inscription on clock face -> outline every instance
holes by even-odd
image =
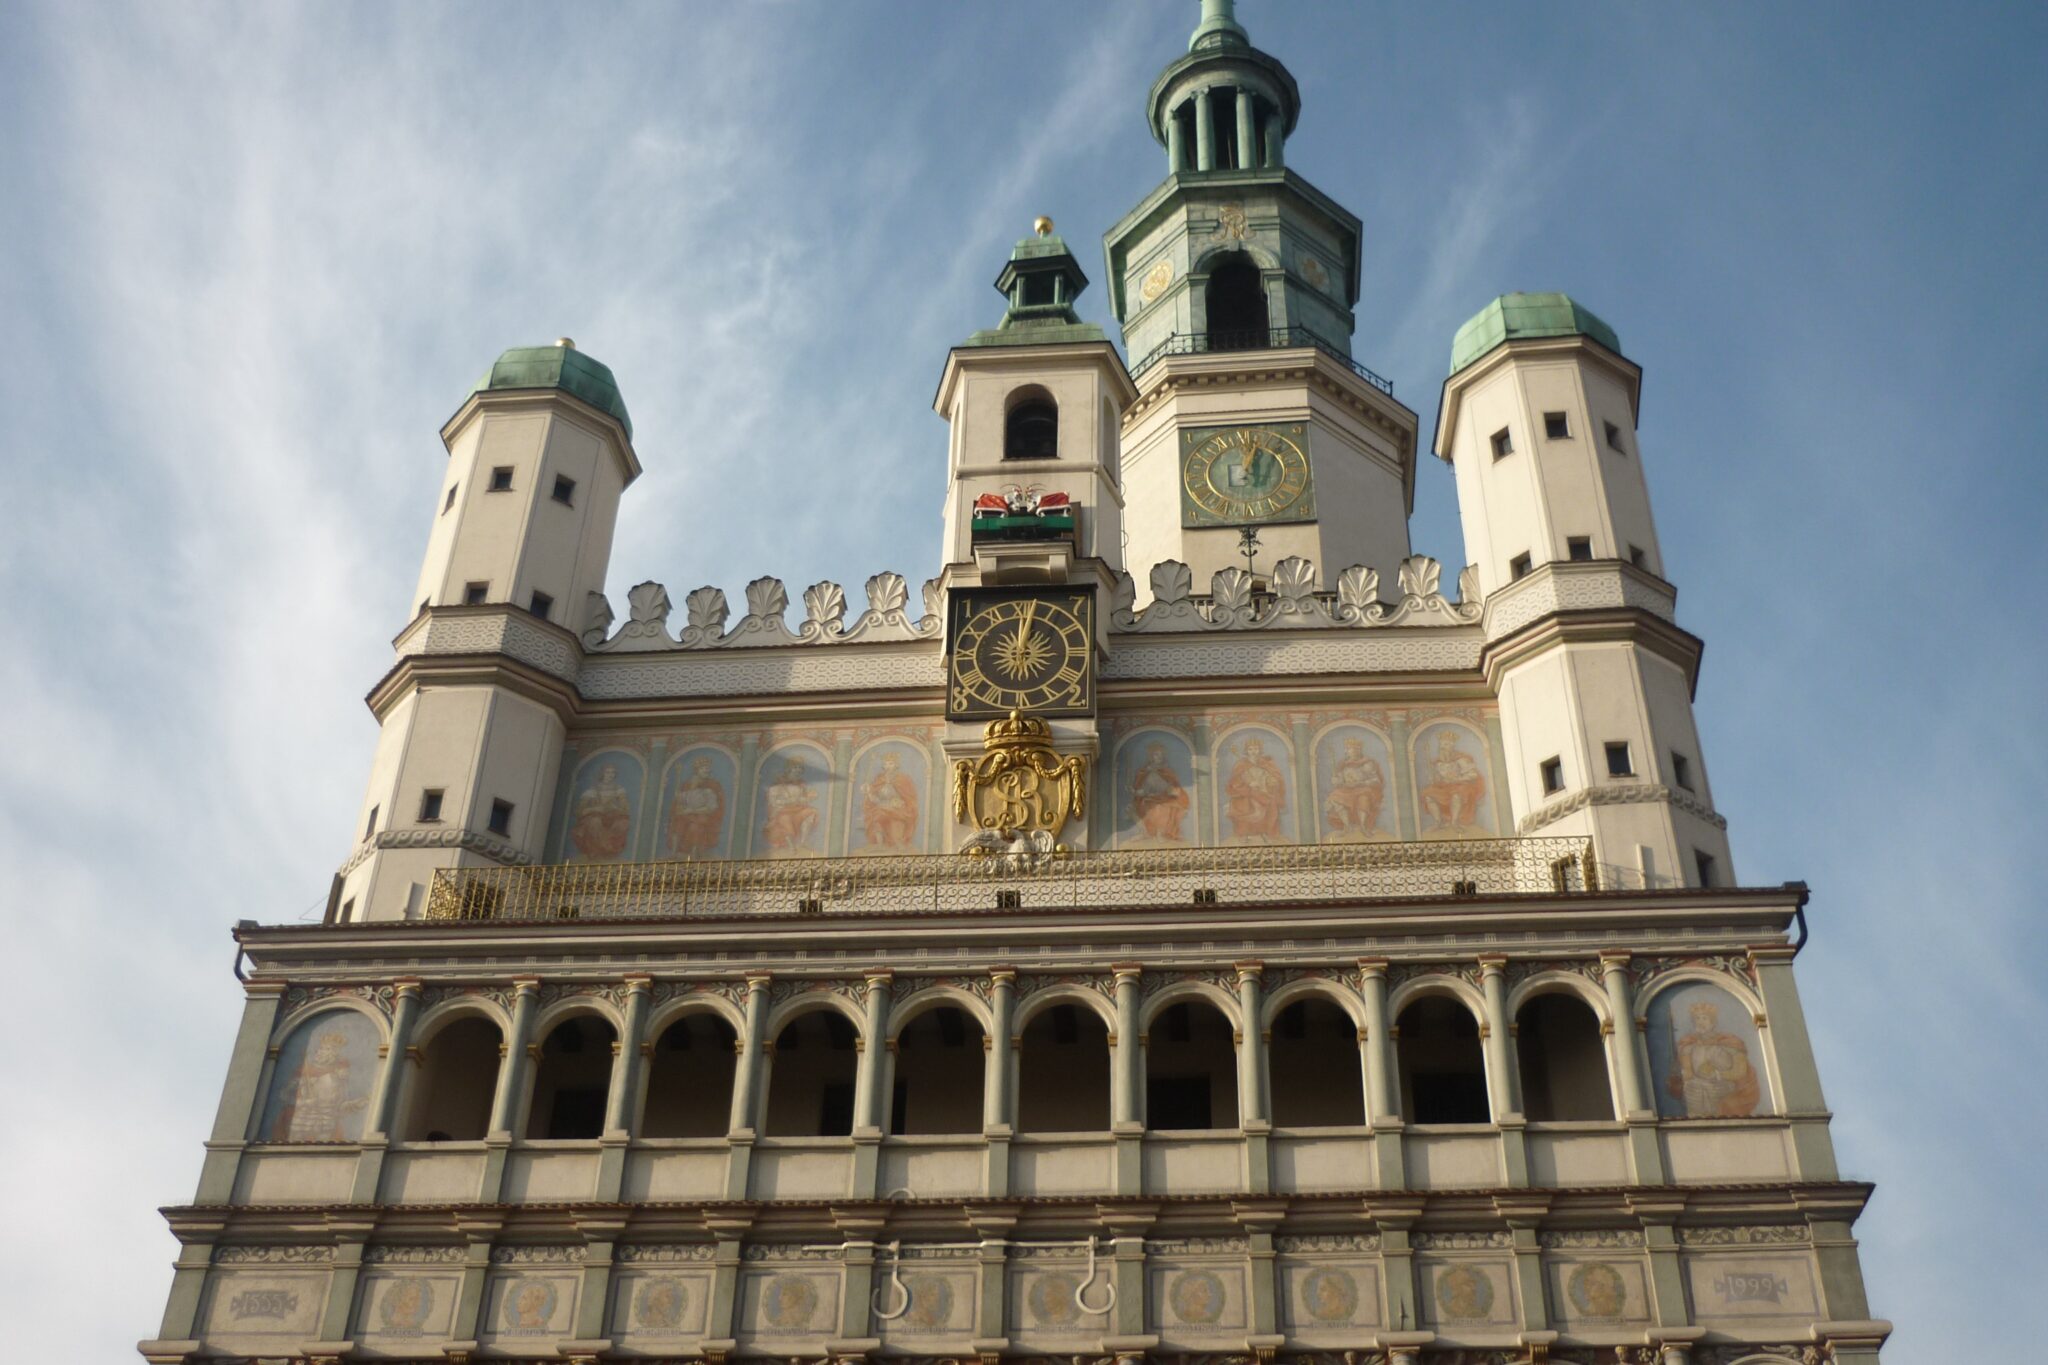
[[[1023,593],[962,593],[953,597],[947,714],[954,718],[1001,716],[1013,710],[1040,715],[1085,714],[1094,709],[1093,593],[1084,591],[1058,590]]]
[[[1183,525],[1187,527],[1309,521],[1315,519],[1311,468],[1304,445],[1307,438],[1302,424],[1188,430],[1181,434]]]

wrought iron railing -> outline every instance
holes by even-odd
[[[1393,394],[1393,383],[1360,364],[1335,343],[1306,328],[1296,326],[1250,331],[1217,331],[1189,334],[1173,333],[1130,368],[1133,375],[1141,373],[1162,357],[1169,355],[1301,347],[1312,347],[1343,362],[1358,376],[1389,396]]]
[[[802,912],[825,914],[1069,908],[1127,908],[1548,894],[1598,889],[1589,843],[1581,838],[1537,837],[1268,847],[1160,849],[1044,855],[937,855],[600,864],[445,869],[436,872],[425,911],[428,920],[512,921],[683,917]]]

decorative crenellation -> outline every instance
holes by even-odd
[[[1148,577],[1153,600],[1142,610],[1135,607],[1136,589],[1130,574],[1118,573],[1109,618],[1112,631],[1142,633],[1471,625],[1481,619],[1475,579],[1468,573],[1459,575],[1460,601],[1450,601],[1440,592],[1441,564],[1432,557],[1416,555],[1403,560],[1397,572],[1400,597],[1390,604],[1380,598],[1378,570],[1355,565],[1340,572],[1334,592],[1317,591],[1314,563],[1302,557],[1285,557],[1274,568],[1268,592],[1255,591],[1253,576],[1236,566],[1213,573],[1209,596],[1199,599],[1193,592],[1192,571],[1181,561],[1168,560],[1155,566]]]
[[[245,1264],[327,1264],[333,1260],[333,1246],[323,1245],[232,1244],[214,1247],[211,1261],[218,1265]]]
[[[806,616],[796,631],[789,630],[786,620],[790,597],[782,581],[768,575],[755,579],[745,587],[746,614],[728,631],[730,611],[724,591],[712,586],[699,587],[685,597],[686,625],[673,636],[667,623],[673,605],[664,586],[650,581],[637,585],[628,592],[629,621],[615,634],[606,637],[614,618],[607,600],[592,593],[581,638],[587,651],[619,653],[660,650],[688,650],[921,640],[938,638],[943,624],[937,579],[926,582],[922,594],[923,613],[914,619],[908,614],[908,583],[899,573],[882,572],[866,580],[867,608],[848,628],[846,594],[838,583],[820,580],[801,595]]]

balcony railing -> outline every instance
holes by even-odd
[[[1393,383],[1360,364],[1335,343],[1303,327],[1284,327],[1260,331],[1218,331],[1190,334],[1173,333],[1130,368],[1134,375],[1141,373],[1162,357],[1170,355],[1286,348],[1312,347],[1341,361],[1362,379],[1391,397],[1393,393]]]
[[[436,872],[424,913],[429,920],[519,921],[690,917],[802,912],[824,914],[1234,905],[1282,902],[1558,894],[1598,887],[1589,843],[1581,838],[1539,837],[1301,846],[1128,850],[1050,855],[936,855],[599,864],[444,869]]]

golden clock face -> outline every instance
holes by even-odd
[[[1042,715],[1085,714],[1093,709],[1093,592],[1056,589],[1024,593],[960,593],[952,598],[952,640],[947,713],[956,718],[1007,715],[1011,710]]]
[[[1306,435],[1302,424],[1282,426],[1249,426],[1183,431],[1182,436],[1183,523],[1184,527],[1308,521],[1315,518],[1310,464],[1304,446]]]

